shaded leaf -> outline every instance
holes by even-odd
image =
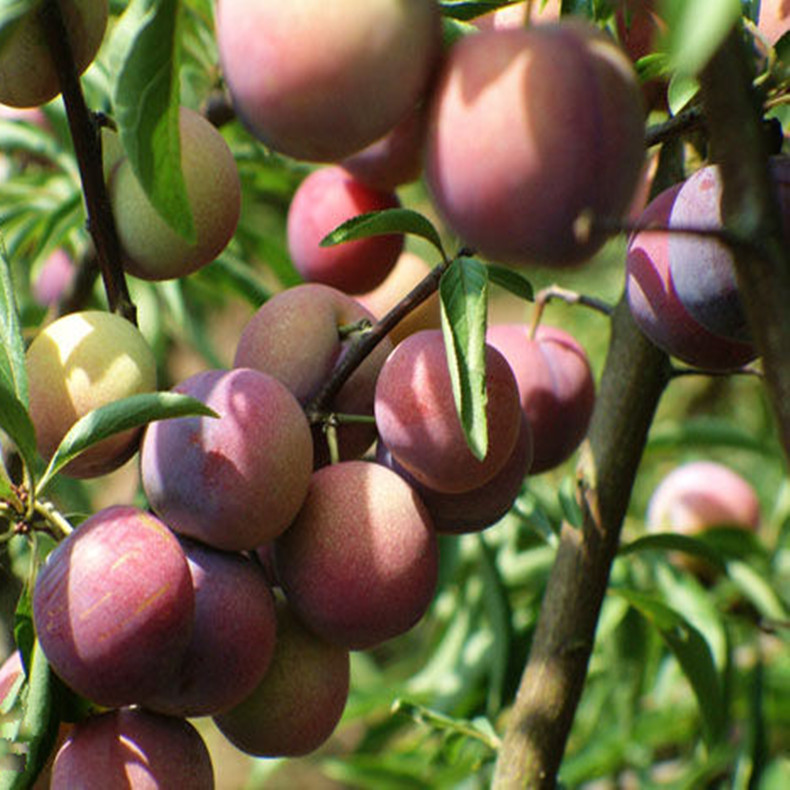
[[[487,264],[489,281],[505,289],[511,293],[527,301],[534,302],[534,292],[531,283],[521,274],[511,269],[491,264]]]
[[[180,62],[179,32],[181,3],[176,0],[132,0],[114,32],[117,48],[121,53],[114,98],[116,117],[123,145],[133,171],[153,205],[169,225],[189,242],[194,242],[197,235],[181,167],[181,151],[179,130]]]
[[[320,246],[325,247],[359,239],[380,235],[399,233],[415,235],[428,241],[435,246],[445,260],[446,258],[440,236],[434,225],[425,216],[411,209],[393,208],[361,214],[346,221],[325,236],[320,242]]]
[[[657,599],[634,590],[614,588],[611,593],[623,597],[655,627],[676,658],[694,691],[702,717],[706,739],[710,746],[721,741],[726,731],[726,715],[722,691],[710,647],[699,631],[678,612]]]
[[[30,474],[34,476],[38,458],[35,429],[28,412],[16,395],[9,390],[5,380],[0,379],[0,428],[5,431],[14,443]]]
[[[456,409],[470,450],[480,461],[486,456],[488,449],[488,437],[486,413],[485,340],[487,313],[487,268],[475,259],[462,257],[456,259],[442,276],[439,288],[441,303],[442,328]]]
[[[133,395],[93,410],[76,422],[62,440],[37,486],[37,494],[41,493],[62,468],[89,447],[114,434],[158,420],[187,416],[217,416],[215,412],[194,398],[176,393],[160,392]]]
[[[24,346],[8,261],[0,243],[0,384],[4,382],[22,404],[26,406],[28,402],[27,381]]]
[[[463,21],[469,21],[483,14],[490,12],[506,5],[510,4],[511,0],[477,0],[479,1],[444,2],[440,2],[440,8],[441,12],[444,17]],[[537,6],[543,0],[535,0]]]

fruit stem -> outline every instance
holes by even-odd
[[[539,291],[535,297],[535,305],[532,320],[529,331],[529,340],[534,340],[546,305],[553,299],[558,299],[570,305],[582,305],[610,317],[614,309],[611,304],[600,299],[573,291],[554,284]]]
[[[402,299],[379,321],[368,330],[357,336],[352,342],[347,352],[318,393],[305,407],[306,414],[311,423],[321,422],[328,410],[332,400],[354,371],[371,352],[402,319],[427,299],[437,290],[442,276],[453,261],[444,260],[433,268],[429,274]]]
[[[99,132],[96,122],[86,106],[64,20],[57,0],[45,0],[39,12],[40,21],[58,76],[80,174],[87,213],[87,227],[93,240],[110,310],[136,323],[136,309],[130,297],[121,263],[121,249],[104,180]]]

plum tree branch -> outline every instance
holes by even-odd
[[[624,296],[612,313],[612,335],[588,438],[584,443],[578,471],[577,497],[584,516],[580,530],[563,523],[557,555],[548,581],[529,658],[510,715],[496,767],[493,786],[499,790],[553,788],[570,729],[583,688],[597,624],[634,479],[658,401],[672,374],[668,357],[645,338],[634,323]]]
[[[118,313],[134,323],[136,319],[136,310],[129,293],[121,263],[121,249],[104,180],[99,131],[93,117],[86,106],[67,33],[58,2],[54,0],[46,0],[39,11],[40,21],[57,71],[81,179],[87,214],[87,226],[95,247],[98,265],[102,276],[110,310]]]
[[[790,301],[790,253],[768,167],[769,155],[762,130],[761,107],[753,88],[750,61],[737,30],[731,34],[700,75],[701,93],[707,119],[712,157],[721,167],[723,186],[722,211],[724,225],[745,242],[735,260],[738,282],[754,342],[762,357],[766,383],[786,457],[790,459]]]

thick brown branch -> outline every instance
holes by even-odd
[[[728,229],[745,242],[736,257],[738,281],[754,341],[763,358],[765,376],[785,455],[790,458],[790,304],[790,247],[783,232],[782,221],[768,168],[768,153],[762,128],[761,107],[753,89],[749,58],[738,34],[733,33],[703,72],[700,79],[704,109],[707,117],[712,158],[720,164],[723,183],[723,220]]]
[[[659,398],[672,374],[667,356],[647,341],[635,325],[623,298],[612,315],[612,336],[588,439],[584,445],[578,473],[578,498],[585,516],[581,530],[563,524],[560,546],[547,586],[530,655],[510,716],[495,773],[494,786],[497,790],[553,788],[585,679],[599,614],[619,540],[620,531],[646,438]]]
[[[109,308],[134,322],[136,318],[136,312],[128,291],[121,263],[120,247],[104,180],[99,131],[85,103],[68,36],[57,0],[47,0],[41,7],[40,18],[50,51],[57,70],[80,174],[88,219],[88,228],[94,243],[99,267],[107,295]]]

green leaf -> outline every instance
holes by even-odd
[[[622,556],[645,551],[679,551],[703,558],[723,570],[724,565],[723,560],[717,551],[701,540],[689,536],[669,532],[665,533],[657,533],[641,537],[627,544],[621,546],[618,553]]]
[[[512,0],[479,0],[476,2],[469,1],[455,2],[440,2],[440,7],[441,13],[444,17],[464,21],[469,21],[481,15],[497,9],[506,5],[510,4]],[[535,0],[536,7],[542,0]]]
[[[320,246],[324,247],[373,236],[397,233],[411,234],[423,238],[435,246],[444,260],[446,257],[440,236],[434,225],[424,215],[410,209],[394,208],[361,214],[346,221],[325,236],[320,242]]]
[[[41,0],[3,0],[0,4],[0,53],[13,36],[16,30],[17,26],[22,20],[25,15],[32,11]]]
[[[9,265],[2,247],[2,239],[0,239],[0,383],[6,382],[10,389],[21,403],[26,406],[28,402],[27,381],[24,346]]]
[[[456,734],[466,738],[472,738],[481,742],[493,751],[497,750],[499,742],[493,728],[486,719],[471,720],[451,717],[443,713],[429,708],[421,704],[404,699],[398,699],[393,704],[392,709],[393,713],[405,715],[411,718],[416,722],[435,730]]]
[[[660,13],[666,24],[667,34],[666,46],[674,69],[683,74],[691,76],[698,74],[702,70],[741,17],[741,7],[740,0],[663,0]]]
[[[62,440],[37,486],[36,494],[40,495],[55,475],[68,463],[89,447],[114,434],[158,420],[187,416],[217,416],[215,412],[194,398],[176,393],[159,392],[133,395],[93,410],[76,422]]]
[[[20,596],[14,615],[14,641],[21,653],[23,665],[29,669],[31,666],[32,656],[35,640],[35,631],[33,623],[32,592],[30,585],[25,585]]]
[[[516,272],[511,269],[487,263],[488,277],[491,282],[505,289],[511,293],[525,300],[530,302],[534,301],[534,292],[531,283],[522,275]]]
[[[196,231],[181,167],[179,123],[180,11],[182,4],[175,0],[133,0],[122,17],[114,34],[121,57],[114,99],[116,118],[124,148],[132,169],[153,205],[169,225],[189,242],[195,242]]]
[[[651,428],[647,446],[647,450],[667,449],[676,450],[680,448],[718,447],[751,451],[770,458],[780,458],[782,451],[775,437],[755,436],[754,432],[743,428],[731,420],[707,416],[679,420],[668,420],[657,423]]]
[[[706,741],[711,746],[720,743],[726,732],[727,723],[723,694],[710,647],[700,632],[678,612],[657,599],[634,590],[614,588],[612,593],[622,597],[653,625],[676,658],[694,691],[702,717]]]
[[[27,693],[23,705],[23,715],[15,752],[24,754],[24,770],[20,772],[4,771],[0,772],[0,790],[20,790],[31,787],[46,763],[56,741],[60,722],[53,696],[53,677],[47,660],[37,640],[33,649],[28,681]]]
[[[0,426],[8,435],[16,446],[30,474],[34,475],[38,458],[36,442],[35,428],[25,407],[13,392],[9,390],[5,380],[0,379]]]
[[[455,260],[442,276],[439,288],[441,303],[442,328],[456,409],[470,450],[480,461],[486,456],[488,449],[488,437],[486,413],[486,401],[485,338],[487,318],[487,269],[483,264],[472,258],[459,257]]]

